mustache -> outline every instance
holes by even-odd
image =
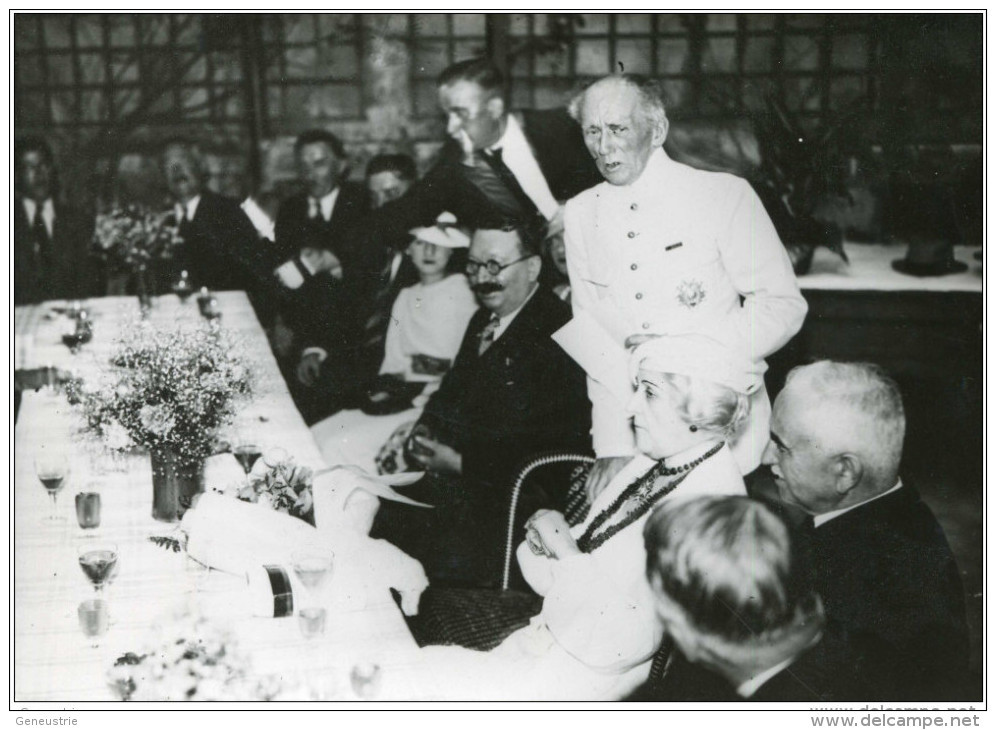
[[[487,294],[504,290],[505,287],[495,282],[484,282],[473,285],[471,288],[474,293],[479,294]]]

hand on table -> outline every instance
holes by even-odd
[[[598,496],[618,473],[634,457],[630,456],[621,456],[619,457],[607,457],[597,459],[589,472],[585,487],[589,503],[593,503]]]
[[[563,514],[557,511],[540,509],[526,521],[526,541],[533,553],[539,555],[543,555],[555,559],[559,559],[572,555],[580,554],[580,550],[570,532],[570,528]]]
[[[320,374],[322,359],[321,355],[317,353],[309,353],[301,358],[297,367],[296,374],[299,381],[304,385],[310,387],[316,382]]]
[[[462,473],[462,455],[451,447],[423,435],[414,435],[412,439],[418,448],[410,449],[409,457],[427,471],[445,474],[458,475]]]

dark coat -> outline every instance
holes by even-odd
[[[939,700],[964,698],[969,647],[962,583],[954,557],[939,523],[915,490],[907,486],[865,504],[821,525],[812,532],[812,559],[815,572],[815,588],[822,597],[828,620],[827,634],[824,641],[848,655],[860,696],[839,698],[850,700]]]
[[[280,296],[273,272],[279,263],[272,244],[260,240],[254,226],[235,200],[204,190],[193,219],[180,228],[184,241],[175,263],[176,267],[187,270],[194,285],[199,288],[205,286],[212,290],[245,290],[264,324]]]
[[[494,586],[500,583],[509,497],[514,476],[527,459],[546,450],[590,451],[590,405],[587,399],[584,373],[549,336],[570,319],[570,308],[549,291],[539,288],[504,332],[481,357],[477,354],[481,333],[491,315],[483,307],[472,317],[454,364],[427,405],[419,424],[438,440],[455,448],[462,456],[463,474],[456,478],[430,474],[404,493],[435,506],[434,510],[422,510],[395,503],[383,503],[371,534],[391,541],[422,562],[433,584]],[[555,499],[532,506],[563,509],[564,504]]]
[[[308,194],[298,194],[284,200],[280,205],[275,224],[275,233],[277,249],[283,260],[296,256],[303,247],[322,248],[333,252],[341,261],[345,271],[357,259],[355,248],[359,242],[347,234],[369,211],[369,198],[366,189],[357,183],[346,182],[342,184],[329,221],[325,221],[320,216],[314,219],[308,217],[309,207]]]
[[[63,204],[53,201],[55,214],[51,238],[52,254],[52,270],[43,274],[38,268],[34,254],[34,236],[22,200],[16,197],[13,202],[14,294],[15,305],[38,303],[45,300],[83,298],[101,295],[100,287],[90,249],[93,233],[93,219]]]
[[[461,223],[472,229],[500,225],[505,217],[489,202],[486,195],[469,180],[466,167],[462,163],[462,152],[455,140],[449,139],[443,148],[438,160],[422,180],[412,187],[405,196],[384,206],[375,217],[379,236],[385,240],[418,225],[429,225],[443,210],[453,213]],[[554,197],[558,200],[566,200],[603,181],[584,143],[579,125],[562,109],[522,111],[520,116],[523,132]]]

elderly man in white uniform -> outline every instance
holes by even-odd
[[[763,359],[783,346],[801,328],[807,309],[786,252],[759,198],[745,180],[729,174],[700,171],[671,160],[662,147],[669,129],[662,98],[655,83],[635,76],[619,75],[600,79],[573,100],[568,110],[580,122],[585,143],[605,181],[569,200],[565,210],[567,264],[573,295],[574,320],[556,337],[587,371],[592,408],[592,439],[598,460],[589,478],[588,491],[595,495],[635,452],[634,437],[624,403],[633,389],[625,369],[625,351],[652,337],[692,332],[709,333],[744,351],[764,368]],[[771,404],[763,387],[751,399],[751,421],[732,448],[744,475],[758,467],[767,438]]]

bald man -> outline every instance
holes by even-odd
[[[928,700],[965,699],[968,644],[962,583],[950,548],[938,521],[912,488],[902,483],[899,473],[905,427],[903,403],[897,385],[876,365],[824,361],[794,369],[774,404],[769,442],[762,461],[771,467],[781,500],[813,516],[812,555],[816,589],[823,598],[828,621],[826,641],[848,656],[854,687],[848,700]]]

